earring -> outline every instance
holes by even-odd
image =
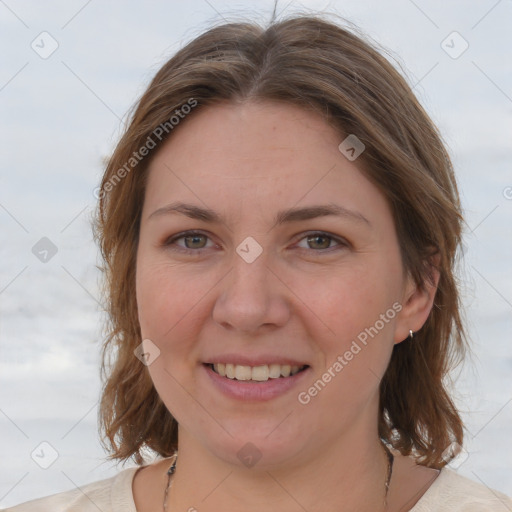
[[[409,330],[409,338],[412,340],[414,336],[413,336],[414,334],[412,330]]]

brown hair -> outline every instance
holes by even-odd
[[[419,286],[432,277],[433,254],[438,256],[439,283],[432,310],[422,329],[414,335],[414,342],[397,343],[380,386],[379,432],[382,439],[405,455],[414,455],[419,463],[436,469],[446,465],[445,449],[454,441],[461,445],[464,427],[448,392],[445,380],[451,367],[463,358],[466,342],[455,275],[456,254],[461,241],[462,216],[452,164],[437,130],[403,78],[381,53],[362,37],[318,16],[298,15],[263,27],[250,23],[229,23],[210,29],[185,46],[160,69],[133,110],[129,124],[105,168],[94,229],[103,257],[108,318],[107,335],[103,350],[102,376],[105,380],[100,409],[100,427],[112,458],[126,460],[133,456],[137,463],[143,463],[142,450],[148,448],[167,458],[177,449],[177,424],[157,394],[146,367],[133,355],[141,340],[135,291],[136,254],[148,163],[175,127],[168,122],[183,105],[197,102],[193,112],[220,101],[272,100],[290,103],[317,112],[343,136],[354,133],[367,147],[357,161],[365,175],[378,187],[391,205],[405,269]],[[141,149],[151,137],[156,146],[140,159]],[[156,127],[168,126],[163,136],[153,137]]]

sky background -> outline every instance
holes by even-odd
[[[243,17],[264,22],[271,18],[273,2],[228,2],[219,0],[157,1],[45,1],[0,0],[0,429],[0,508],[111,476],[123,468],[107,461],[98,439],[96,419],[100,387],[99,354],[101,339],[98,256],[90,225],[104,158],[111,152],[121,132],[125,115],[162,64],[178,49],[214,23]],[[512,0],[470,0],[445,2],[436,0],[342,1],[280,1],[277,14],[286,16],[300,10],[335,12],[345,17],[393,55],[420,100],[441,131],[454,162],[467,222],[460,281],[473,350],[473,358],[456,374],[456,399],[466,423],[466,453],[454,466],[462,474],[512,496],[512,127]],[[47,261],[41,261],[40,249],[48,249]],[[46,470],[39,465],[52,463]]]

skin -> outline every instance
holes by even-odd
[[[179,463],[169,495],[169,510],[232,511],[382,511],[387,461],[377,435],[378,387],[394,346],[422,327],[431,309],[437,285],[419,289],[404,273],[392,214],[384,195],[337,148],[343,138],[318,115],[287,104],[246,102],[241,104],[228,103],[204,108],[182,123],[152,160],[144,202],[137,256],[136,291],[142,339],[150,339],[161,353],[148,369],[160,397],[179,424]],[[202,364],[219,353],[288,355],[307,363],[310,374],[304,384],[268,401],[259,403],[236,400],[220,393],[206,377]],[[408,510],[435,479],[437,472],[414,464],[408,457],[396,456],[387,510]],[[359,334],[374,323],[397,302],[402,308],[306,406],[297,400],[298,392],[307,390],[348,349]],[[140,512],[162,509],[168,460],[140,469],[133,482],[134,499]],[[348,217],[325,216],[276,226],[273,219],[279,209],[333,203],[364,215],[368,222]],[[152,212],[176,200],[216,211],[224,220],[214,224],[177,214],[150,216]],[[250,235],[264,251],[250,264],[236,253],[237,246]],[[251,469],[244,466],[236,454],[248,441],[255,445],[262,457]],[[206,236],[177,240],[169,246],[164,241],[192,228]],[[309,238],[315,232],[322,232],[327,238]],[[199,254],[186,254],[186,248]]]

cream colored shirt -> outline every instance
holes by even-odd
[[[5,512],[99,512],[136,512],[132,489],[132,481],[138,467],[133,467],[122,471],[112,478],[95,482],[73,490],[34,500],[6,509]],[[444,468],[427,491],[409,512],[512,512],[512,499],[479,483],[462,476],[450,469]]]

